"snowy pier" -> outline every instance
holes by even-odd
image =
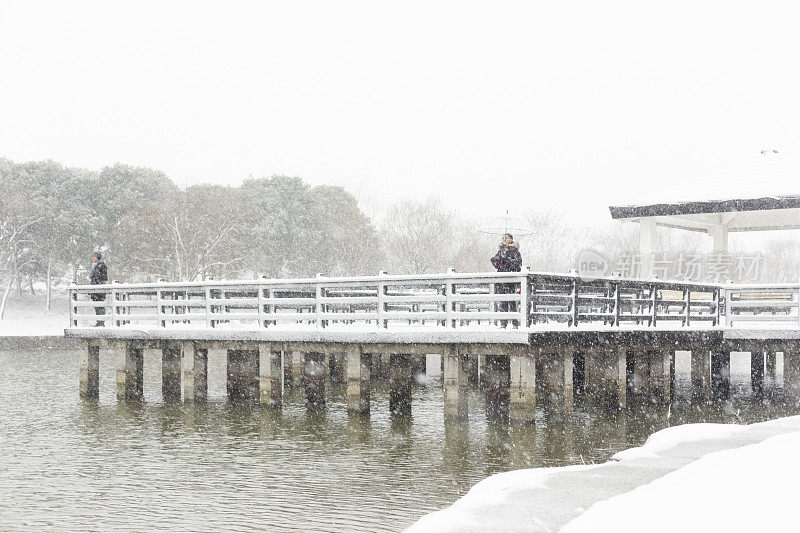
[[[709,284],[614,278],[582,279],[576,276],[545,273],[450,273],[431,275],[380,275],[348,278],[273,279],[80,286],[70,287],[70,326],[64,334],[85,342],[80,368],[81,396],[97,397],[99,389],[99,349],[103,347],[115,350],[117,397],[122,400],[141,397],[144,348],[161,349],[163,396],[201,402],[205,398],[208,349],[227,349],[228,395],[255,398],[268,405],[280,406],[285,386],[304,386],[309,403],[324,402],[327,379],[347,382],[348,409],[357,413],[370,410],[370,382],[377,374],[390,380],[390,410],[403,413],[411,410],[411,387],[415,375],[427,371],[443,374],[446,418],[463,419],[467,415],[466,390],[469,380],[481,382],[488,399],[515,422],[531,422],[538,398],[551,413],[563,414],[572,411],[573,390],[579,390],[612,408],[625,408],[633,396],[668,403],[673,390],[675,351],[691,351],[693,396],[698,402],[728,397],[731,351],[750,352],[754,395],[763,392],[764,377],[776,375],[776,353],[783,353],[784,391],[794,398],[800,391],[800,284],[770,285]]]

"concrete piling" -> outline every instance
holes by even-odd
[[[259,349],[227,349],[227,374],[226,387],[229,398],[234,399],[257,399],[259,395]]]
[[[711,378],[712,398],[716,400],[728,400],[730,392],[730,350],[726,347],[716,346],[712,348],[711,357]]]
[[[390,358],[389,377],[389,408],[391,413],[396,414],[411,414],[411,408],[413,375],[412,358],[410,355],[402,354],[391,354]]]
[[[763,397],[764,385],[765,363],[764,358],[764,350],[760,348],[752,348],[750,353],[751,371],[751,387],[754,398],[759,398]]]
[[[536,384],[536,359],[533,353],[522,355],[513,355],[509,356],[510,376],[509,416],[511,424],[526,424],[533,423],[535,412]]]
[[[207,399],[207,372],[208,350],[197,346],[194,342],[183,342],[182,347],[183,389],[184,401],[190,403],[204,401]]]
[[[429,381],[434,380],[441,381],[443,376],[442,371],[442,358],[441,354],[428,354],[424,356],[426,368],[425,372]]]
[[[662,347],[648,352],[649,357],[650,377],[649,385],[651,402],[665,404],[669,402],[671,397],[671,361],[673,352],[672,348],[666,348]]]
[[[291,360],[290,366],[291,370],[291,387],[302,387],[303,383],[305,362],[305,354],[298,350],[291,350],[289,352]]]
[[[346,384],[346,365],[345,354],[341,352],[337,352],[329,354],[329,361],[328,366],[330,379],[332,384]]]
[[[546,405],[550,413],[556,415],[567,415],[572,413],[573,407],[573,354],[571,350],[563,351],[542,353],[543,362],[542,366],[543,378],[542,382],[544,388]]]
[[[786,399],[793,402],[800,400],[800,347],[795,340],[790,343],[787,342],[783,349],[783,388]]]
[[[261,343],[258,348],[259,360],[259,398],[261,404],[271,407],[280,407],[282,404],[283,390],[283,372],[284,374],[282,353],[280,349],[274,349],[269,343]]]
[[[596,351],[596,355],[599,359],[597,367],[600,377],[597,382],[596,396],[602,406],[607,409],[625,409],[627,405],[627,374],[626,369],[628,349],[624,344]]]
[[[307,403],[314,405],[321,405],[326,403],[326,399],[325,395],[327,375],[326,359],[325,354],[316,352],[310,352],[305,354],[304,365],[304,374],[303,381],[305,389],[305,395]]]
[[[143,398],[143,348],[131,342],[123,341],[118,341],[115,345],[116,376],[117,388],[117,396],[118,400],[137,400]]]
[[[181,347],[179,343],[170,343],[162,347],[162,397],[165,399],[181,399]]]
[[[633,395],[642,398],[647,397],[650,393],[650,383],[651,379],[650,364],[650,355],[646,346],[636,345],[632,349],[632,361],[631,377],[630,389]]]
[[[444,414],[446,420],[467,420],[468,416],[468,405],[467,396],[469,372],[469,360],[467,354],[460,354],[456,347],[451,347],[448,353],[444,354]]]
[[[777,354],[775,350],[771,348],[765,352],[765,376],[770,380],[772,384],[775,384],[777,372]]]
[[[484,363],[482,369],[484,388],[486,416],[491,419],[507,419],[509,415],[510,389],[510,361],[508,355],[484,355]]]
[[[370,377],[371,355],[362,353],[360,346],[356,345],[349,345],[345,354],[347,386],[347,407],[349,412],[360,413],[369,413],[370,409]]]
[[[97,399],[99,396],[99,356],[100,348],[98,345],[94,345],[87,343],[82,350],[79,363],[79,389],[80,397],[84,399]]]
[[[711,399],[711,347],[703,343],[697,343],[690,346],[691,354],[691,366],[690,371],[692,400],[695,401],[705,402]]]
[[[582,355],[584,367],[583,377],[584,381],[583,390],[588,397],[606,409],[624,409],[627,405],[627,383],[626,366],[627,348],[624,344],[613,347],[604,346],[584,351]]]

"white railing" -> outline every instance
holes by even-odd
[[[726,295],[726,323],[727,327],[746,329],[752,328],[767,329],[800,329],[800,284],[771,284],[753,285],[729,284],[724,286]]]
[[[576,275],[541,273],[450,273],[431,275],[386,275],[340,278],[279,279],[96,285],[70,287],[70,327],[78,328],[90,327],[152,329],[198,329],[368,331],[406,330],[445,331],[464,330],[605,328],[714,327],[725,325],[736,327],[752,322],[768,320],[774,325],[798,328],[798,286],[742,286],[614,278],[582,279]],[[728,291],[728,317],[724,316],[722,301]]]
[[[316,329],[336,330],[443,329],[484,329],[506,327],[528,327],[527,273],[505,273],[471,274],[449,273],[436,275],[371,276],[347,278],[265,279],[246,281],[219,281],[71,286],[70,291],[70,326],[77,328],[99,325],[108,328],[196,328],[301,330]]]

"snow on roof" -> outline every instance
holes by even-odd
[[[612,217],[616,219],[685,214],[800,208],[800,165],[790,158],[767,156],[715,171],[693,179],[685,178],[670,180],[662,180],[655,184],[648,182],[646,189],[634,191],[617,206],[610,206]]]

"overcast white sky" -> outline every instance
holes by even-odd
[[[501,2],[484,3],[382,2],[45,2],[1,0],[0,15],[0,155],[18,161],[48,158],[93,169],[118,162],[164,169],[179,185],[201,182],[236,184],[249,175],[294,174],[313,184],[339,184],[383,206],[405,195],[422,198],[436,192],[448,206],[482,217],[529,208],[556,208],[590,223],[609,220],[607,206],[637,199],[693,195],[696,177],[721,169],[758,166],[761,148],[778,148],[780,159],[791,160],[800,145],[800,70],[798,66],[800,10],[790,2],[661,2]],[[785,174],[764,185],[763,194],[800,190],[800,181]]]

